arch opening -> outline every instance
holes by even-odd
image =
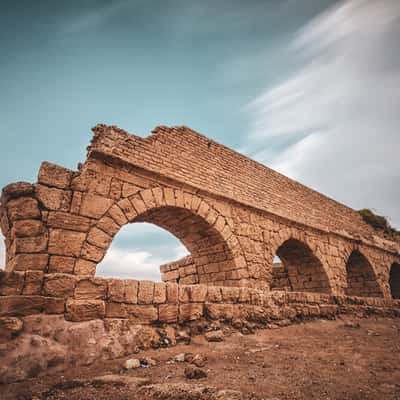
[[[398,263],[394,263],[391,265],[389,277],[389,282],[391,293],[392,298],[395,299],[400,299],[400,264]]]
[[[363,254],[357,250],[354,250],[350,255],[346,264],[347,280],[347,287],[344,294],[351,296],[370,297],[383,297],[383,294],[377,282],[375,274],[371,264]]]
[[[327,293],[331,293],[328,277],[321,262],[313,253],[309,246],[298,240],[292,238],[285,241],[278,249],[273,263],[272,274],[272,280],[271,289],[280,290]]]
[[[132,223],[123,226],[114,238],[103,260],[97,265],[96,272],[96,276],[111,278],[125,278],[156,281],[162,281],[162,276],[160,270],[160,266],[167,263],[175,261],[190,254],[184,246],[176,237],[158,226],[148,223]]]

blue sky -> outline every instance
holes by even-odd
[[[85,149],[91,138],[90,128],[98,123],[114,124],[145,137],[156,125],[187,125],[355,208],[370,207],[390,218],[395,225],[400,226],[400,214],[398,204],[400,175],[398,157],[400,149],[398,127],[400,60],[398,50],[400,6],[397,0],[352,0],[345,3],[330,0],[198,1],[126,1],[72,0],[65,2],[3,0],[0,18],[0,114],[2,122],[0,156],[0,187],[17,180],[35,181],[40,161],[47,160],[74,169],[85,157]],[[126,228],[128,234],[119,234],[112,246],[112,252],[129,251],[133,258],[126,262],[140,265],[162,262],[184,253],[178,242],[156,229],[138,226]],[[123,270],[123,266],[114,267],[115,257],[103,268],[105,274]]]

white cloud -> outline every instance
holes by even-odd
[[[166,258],[152,255],[149,251],[132,251],[115,247],[110,248],[102,262],[97,266],[96,275],[97,276],[120,278],[132,278],[142,280],[161,281],[159,266],[168,262],[177,260],[188,254],[186,250],[183,246],[179,246],[170,250],[170,257]]]
[[[397,202],[400,197],[400,165],[398,158],[400,151],[400,54],[398,50],[398,41],[400,37],[400,2],[396,0],[351,0],[331,8],[313,20],[297,33],[289,49],[294,57],[306,60],[302,68],[275,87],[266,90],[245,108],[252,120],[250,147],[245,149],[247,153],[275,169],[341,201],[355,208],[368,207],[390,217],[395,225],[400,226],[400,209]]]

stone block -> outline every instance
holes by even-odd
[[[38,182],[52,187],[56,187],[62,189],[68,189],[74,172],[58,165],[47,162],[43,162],[41,165],[38,176]]]
[[[44,283],[43,291],[44,295],[52,297],[72,297],[74,293],[75,288],[77,279],[73,275],[56,273],[54,274],[48,274],[45,276]]]
[[[42,312],[44,303],[44,297],[40,296],[31,296],[13,295],[11,296],[0,296],[0,317],[7,316],[12,316],[14,317],[23,316],[40,313]]]
[[[171,304],[176,303],[177,303],[179,298],[179,288],[178,284],[174,283],[168,283],[166,284],[167,302]]]
[[[18,238],[18,237],[14,239],[15,252],[16,254],[23,253],[39,253],[45,251],[47,247],[48,239],[48,234],[41,234],[43,235],[32,237],[24,237]]]
[[[4,205],[9,199],[13,198],[16,198],[30,195],[34,192],[34,188],[33,185],[27,182],[18,182],[7,185],[3,188],[1,196],[2,196],[1,201]]]
[[[38,207],[38,204],[36,200],[30,197],[21,197],[14,199],[10,200],[6,205],[8,212],[8,216],[11,222],[12,221],[27,219],[40,219],[40,211]]]
[[[35,195],[39,202],[48,210],[57,210],[68,211],[70,207],[71,199],[72,196],[71,191],[59,189],[38,184],[35,187]]]
[[[38,270],[45,271],[48,263],[49,256],[46,254],[17,254],[14,258],[12,263],[14,271],[34,270]]]
[[[101,218],[113,204],[114,200],[98,195],[90,193],[86,193],[83,197],[80,209],[80,214],[84,216],[92,218],[97,219]]]
[[[97,224],[97,227],[108,234],[111,238],[112,237],[119,231],[120,227],[112,218],[108,216],[103,216]]]
[[[120,207],[118,205],[114,204],[108,211],[108,215],[114,220],[117,225],[121,226],[125,225],[128,221],[124,213]]]
[[[135,280],[124,280],[125,290],[125,301],[126,303],[137,304],[138,302],[138,297],[139,281]]]
[[[12,237],[28,237],[37,236],[43,234],[45,230],[43,223],[39,220],[18,220],[14,222],[12,229]]]
[[[105,254],[105,250],[97,247],[86,242],[82,247],[81,255],[84,259],[98,263],[102,260]]]
[[[122,303],[111,302],[107,302],[106,304],[105,315],[106,318],[127,318],[128,315],[126,307],[126,304]]]
[[[41,271],[26,271],[25,276],[25,280],[23,290],[22,294],[26,295],[40,295],[43,281],[44,273]]]
[[[95,245],[95,246],[106,250],[109,246],[111,244],[112,238],[111,236],[110,236],[100,229],[96,228],[98,227],[93,227],[89,232],[87,239],[87,240],[90,244]]]
[[[52,228],[58,228],[75,231],[82,232],[87,232],[89,229],[91,220],[89,218],[69,213],[58,211],[51,211],[48,216],[47,225]]]
[[[184,286],[180,285],[178,286],[179,290],[179,302],[182,303],[188,303],[190,300],[190,286]]]
[[[65,310],[65,298],[45,297],[44,299],[44,305],[43,312],[47,314],[63,314]]]
[[[191,321],[196,320],[202,318],[203,314],[203,304],[201,303],[188,303],[186,304],[180,304],[179,307],[179,320],[180,322]]]
[[[138,300],[138,304],[151,304],[153,303],[154,289],[154,282],[148,281],[139,281]]]
[[[166,302],[166,285],[163,283],[157,282],[155,283],[154,284],[154,295],[153,302],[156,304],[161,304]]]
[[[205,305],[205,311],[208,317],[215,320],[232,320],[235,316],[235,312],[234,308],[238,306],[237,305],[231,304],[229,304],[207,303]]]
[[[105,279],[95,278],[88,278],[80,280],[76,285],[74,295],[75,299],[105,299],[107,294],[107,282]]]
[[[96,271],[96,266],[98,265],[94,262],[82,259],[77,259],[76,264],[75,262],[74,273],[76,275],[87,275],[94,276]]]
[[[85,321],[95,319],[103,319],[105,315],[105,305],[104,301],[100,300],[75,300],[69,299],[66,304],[66,313],[65,318],[70,321],[78,322],[81,321]]]
[[[126,199],[123,199],[118,202],[118,206],[122,211],[125,216],[127,221],[132,221],[137,215],[137,213],[134,207],[128,198],[124,198]]]
[[[162,304],[158,306],[159,320],[159,321],[167,323],[172,323],[177,322],[179,313],[179,308],[177,304]]]
[[[49,266],[49,273],[68,273],[72,274],[74,270],[74,267],[76,259],[72,257],[60,256],[54,255],[50,257]]]
[[[80,254],[83,243],[85,240],[86,236],[83,232],[79,232],[61,229],[50,229],[50,236],[49,240],[48,253],[50,254],[67,256],[78,257]]]
[[[120,279],[111,279],[109,280],[108,281],[108,297],[109,301],[119,303],[121,303],[125,301],[125,281]]]
[[[221,288],[222,294],[223,302],[230,303],[236,303],[239,301],[240,289],[237,287],[223,287]]]
[[[222,300],[222,295],[221,288],[219,287],[213,286],[209,286],[207,292],[207,301],[210,302],[221,302]]]
[[[10,271],[12,272],[5,272],[0,270],[0,295],[4,296],[9,295],[18,295],[22,293],[24,282],[25,274],[21,272]]]
[[[205,302],[207,298],[207,291],[208,289],[206,285],[193,285],[191,286],[190,287],[190,302],[195,302],[193,303],[201,302]]]
[[[148,324],[154,322],[158,320],[158,311],[157,307],[149,305],[140,305],[126,304],[126,308],[127,316],[132,322],[139,323]]]

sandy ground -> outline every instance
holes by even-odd
[[[260,330],[251,336],[234,332],[221,343],[208,343],[203,336],[194,337],[190,345],[180,345],[164,349],[151,350],[132,355],[131,358],[152,357],[158,364],[149,368],[140,368],[122,372],[122,366],[126,358],[103,363],[83,369],[71,369],[62,376],[39,378],[13,384],[0,386],[0,398],[5,400],[12,399],[67,399],[71,400],[158,399],[190,400],[217,399],[327,399],[353,400],[377,399],[400,399],[400,319],[369,318],[328,321],[323,320],[269,330]],[[189,380],[183,375],[187,362],[167,362],[172,358],[183,351],[206,356],[207,362],[203,368],[207,373],[207,377],[199,380]],[[146,378],[135,385],[97,383],[95,378],[107,374],[116,374],[120,376]],[[217,395],[213,397],[210,387],[240,391],[242,397]],[[142,388],[148,382],[154,384],[163,384],[161,392]]]

